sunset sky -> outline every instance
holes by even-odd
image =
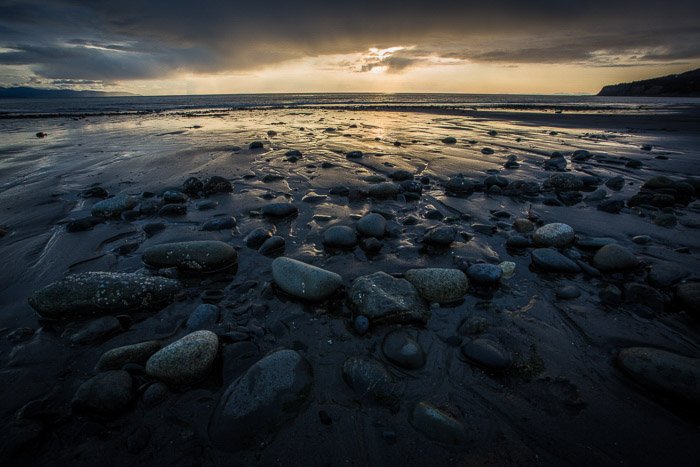
[[[421,2],[409,0],[335,2],[318,0],[299,2],[277,0],[248,2],[199,0],[103,1],[77,0],[20,1],[0,0],[0,86],[25,86],[134,92],[138,94],[181,94],[291,92],[455,92],[478,93],[595,93],[605,84],[642,79],[700,67],[700,8],[697,1],[495,0],[485,2],[438,0]]]

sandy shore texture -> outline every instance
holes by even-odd
[[[696,201],[700,171],[700,106],[687,106],[674,110],[562,112],[531,110],[460,111],[427,109],[287,109],[0,120],[0,379],[2,463],[77,465],[394,465],[691,465],[697,462],[700,380],[697,286],[700,268],[700,204]],[[27,298],[68,275],[95,271],[132,273],[124,276],[80,275],[75,308],[61,300],[61,308],[37,315]],[[571,226],[576,238],[554,240],[552,252],[531,253],[551,240],[533,244],[533,230],[554,222]],[[273,280],[272,261],[282,255],[337,274],[297,269],[298,263],[280,263],[280,275],[295,278],[283,288]],[[187,244],[188,251],[146,250],[159,244],[207,240],[224,243]],[[121,285],[130,302],[100,286],[103,276]],[[416,273],[404,280],[405,271],[424,268],[458,269],[465,273]],[[424,298],[456,295],[465,297],[442,305]],[[141,278],[162,275],[157,294]],[[118,215],[103,218],[106,196]],[[372,211],[385,219],[367,218],[358,232],[358,220]],[[352,289],[358,278],[380,272],[394,277],[373,276]],[[39,295],[34,302],[50,310],[51,300]],[[297,212],[287,212],[273,203],[292,203]],[[623,251],[600,251],[607,243],[620,245]],[[563,258],[572,272],[554,272]],[[115,348],[143,343],[136,347],[102,356]],[[379,290],[373,279],[399,291]]]

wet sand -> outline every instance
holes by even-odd
[[[0,120],[0,203],[1,209],[0,338],[3,459],[47,465],[113,463],[197,465],[280,465],[661,464],[690,465],[696,463],[698,407],[638,385],[615,365],[616,354],[628,347],[656,347],[699,358],[698,319],[678,305],[675,288],[679,281],[692,282],[700,270],[700,207],[693,194],[687,203],[670,206],[678,222],[670,228],[653,223],[654,211],[626,206],[617,214],[596,210],[597,201],[554,207],[545,183],[554,173],[542,167],[555,150],[565,155],[568,173],[598,177],[601,189],[612,176],[624,177],[622,190],[606,189],[611,198],[629,200],[647,180],[660,175],[680,179],[699,176],[700,114],[694,107],[676,113],[456,111],[286,109],[219,112],[207,115],[167,114]],[[515,275],[493,287],[472,286],[462,302],[444,307],[433,303],[427,324],[373,324],[365,335],[357,332],[344,291],[326,301],[311,304],[286,295],[272,284],[271,258],[246,246],[244,236],[260,226],[285,239],[284,255],[340,274],[347,290],[358,277],[380,271],[400,275],[411,268],[454,268],[463,263],[516,263]],[[154,273],[143,268],[142,252],[153,245],[190,240],[220,240],[238,249],[237,268],[209,275],[179,274],[184,287],[174,302],[159,310],[118,317],[122,330],[90,344],[73,344],[68,336],[90,319],[41,320],[26,301],[31,293],[72,273],[95,271]],[[81,384],[96,374],[93,368],[104,351],[157,338],[168,343],[189,333],[183,324],[201,302],[216,303],[223,312],[213,331],[220,336],[216,364],[205,379],[187,387],[171,388],[161,403],[147,407],[140,396],[153,379],[130,366],[136,397],[129,409],[109,418],[75,413],[70,403]],[[212,445],[209,423],[227,386],[254,363],[280,347],[299,351],[313,369],[313,387],[302,408],[262,444],[231,454]],[[529,217],[537,226],[556,222],[571,225],[579,239],[607,236],[632,251],[643,263],[635,270],[598,275],[544,273],[531,266],[530,248],[515,251],[505,247],[515,219]],[[84,191],[98,185],[112,195],[154,193],[154,200],[191,178],[226,177],[234,191],[207,196],[217,204],[213,210],[198,211],[196,198],[186,200],[187,215],[172,217],[134,213],[99,223],[88,231],[68,232],[68,221],[87,217],[98,199],[83,197]],[[358,398],[342,377],[343,362],[351,356],[368,356],[384,363],[400,386],[399,402],[389,407]],[[375,255],[361,248],[333,249],[323,246],[322,235],[332,225],[355,226],[359,217],[371,211],[381,212],[392,227]],[[489,371],[465,360],[459,346],[476,337],[458,332],[463,322],[476,316],[489,322],[485,333],[508,352],[513,362],[506,371]],[[601,303],[600,292],[610,285],[647,284],[649,271],[661,264],[685,271],[681,279],[657,288],[662,306],[626,299],[620,304]],[[441,408],[464,426],[467,440],[456,445],[430,439],[408,422],[415,405],[424,401]],[[530,198],[477,189],[468,196],[450,196],[444,185],[458,173],[480,182],[497,172],[509,181],[534,181],[546,187]],[[426,365],[411,371],[392,364],[381,349],[386,333],[407,329],[425,351]],[[384,199],[366,197],[366,189],[399,169],[409,171],[423,186],[418,200],[401,194]],[[422,240],[428,228],[453,224],[461,234],[448,248],[427,247]],[[299,210],[295,217],[271,220],[257,212],[272,202],[293,202]],[[237,227],[216,231],[199,230],[202,223],[216,216],[235,216]],[[574,284],[581,296],[568,300],[556,298],[555,289]],[[588,264],[595,251],[573,245],[570,253]],[[231,357],[226,347],[247,341],[243,356]],[[165,229],[148,237],[144,225],[162,221]],[[576,163],[570,155],[577,150],[588,150],[592,157]],[[293,148],[304,155],[294,163],[284,155]],[[350,189],[349,197],[329,194],[340,185]],[[518,168],[503,168],[509,155],[517,156]],[[311,191],[323,196],[310,203],[301,199]],[[642,234],[651,238],[645,245],[630,240]],[[263,149],[248,149],[251,141],[263,141]],[[362,151],[362,158],[346,158],[349,151]],[[642,167],[626,166],[629,160],[641,161]],[[455,145],[441,142],[454,136]]]

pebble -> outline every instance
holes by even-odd
[[[463,345],[461,349],[463,356],[473,363],[481,367],[489,370],[500,371],[507,369],[511,365],[512,361],[510,354],[497,342],[491,339],[485,338],[477,338]]]
[[[156,352],[161,349],[162,345],[160,341],[154,340],[115,348],[103,353],[95,367],[95,371],[99,372],[109,370],[114,370],[122,368],[126,364],[131,363],[144,364],[148,359],[152,355]]]
[[[454,445],[458,445],[466,443],[467,439],[466,429],[462,423],[449,414],[426,402],[419,402],[411,413],[410,420],[411,425],[429,439],[446,444]]]
[[[271,256],[284,253],[286,243],[284,238],[279,236],[273,236],[264,241],[264,243],[258,248],[258,253],[263,254],[261,255]]]
[[[287,257],[281,257],[275,259],[272,264],[272,275],[276,285],[282,290],[288,294],[301,299],[312,301],[318,301],[326,299],[336,291],[342,284],[342,279],[340,275]]]
[[[235,228],[237,224],[236,219],[232,216],[225,216],[221,217],[217,217],[209,220],[203,223],[200,230],[207,231],[215,231],[227,229],[231,229]]]
[[[584,184],[580,177],[573,174],[567,173],[561,173],[550,176],[549,180],[549,185],[557,192],[565,192],[578,191],[583,188]]]
[[[601,271],[606,272],[622,271],[636,268],[640,263],[639,259],[628,249],[617,244],[608,244],[599,249],[593,258],[592,264]]]
[[[401,190],[400,185],[392,182],[383,182],[375,184],[369,186],[367,190],[368,196],[375,198],[390,198],[395,196],[399,194]]]
[[[551,272],[570,273],[576,273],[580,272],[580,267],[573,261],[552,248],[540,248],[532,250],[531,255],[532,263],[537,267],[543,270]]]
[[[616,214],[620,212],[624,208],[625,204],[624,200],[618,199],[609,199],[604,201],[603,201],[597,205],[597,209],[604,212]]]
[[[423,269],[411,269],[405,272],[405,277],[407,281],[411,283],[422,297],[429,301],[440,303],[451,303],[462,299],[467,292],[469,287],[469,282],[466,275],[460,269],[434,268],[425,268]],[[499,277],[502,272],[497,266],[494,267],[498,269]]]
[[[138,199],[134,197],[125,194],[121,194],[110,198],[108,198],[98,202],[92,207],[91,214],[97,217],[114,217],[119,216],[122,212],[133,209],[138,203]]]
[[[260,247],[264,242],[272,236],[272,232],[267,229],[262,227],[258,227],[250,232],[245,236],[244,241],[247,247],[256,249]]]
[[[384,235],[386,228],[386,220],[382,215],[375,213],[371,213],[362,217],[357,223],[356,228],[359,233],[367,237],[373,237],[380,238]]]
[[[561,299],[573,299],[578,298],[581,294],[580,290],[576,287],[572,285],[563,286],[556,289],[555,292],[556,296]]]
[[[192,331],[212,328],[218,321],[220,312],[218,306],[211,304],[200,304],[193,310],[188,319],[185,326],[187,330]]]
[[[182,186],[182,191],[187,194],[194,196],[198,195],[202,190],[203,192],[204,185],[202,181],[196,177],[190,177],[186,179]]]
[[[342,369],[342,375],[345,382],[354,392],[359,399],[366,399],[384,405],[390,406],[395,405],[398,401],[399,391],[399,387],[396,380],[388,371],[384,364],[376,360],[365,357],[350,357],[344,363]]]
[[[493,286],[498,284],[503,274],[503,270],[498,265],[486,264],[473,264],[468,268],[467,273],[469,280],[480,285]]]
[[[606,187],[610,188],[612,190],[616,191],[620,191],[624,186],[624,178],[621,176],[617,176],[609,179],[605,182]]]
[[[415,288],[408,280],[395,278],[383,272],[376,272],[369,275],[359,277],[355,279],[348,295],[352,307],[356,312],[365,316],[372,322],[420,322],[425,323],[431,314],[428,307]]]
[[[163,206],[158,210],[158,215],[163,217],[178,216],[184,216],[187,212],[187,206],[183,204],[167,204]]]
[[[446,137],[442,139],[442,143],[447,144],[456,144],[457,141],[456,138],[449,136],[451,137]]]
[[[681,307],[691,314],[693,316],[700,317],[700,282],[687,282],[676,286],[676,297]]]
[[[163,193],[162,197],[164,204],[173,204],[184,203],[187,201],[187,197],[184,193],[177,191],[172,190],[168,190]]]
[[[182,242],[161,244],[147,248],[142,255],[142,259],[145,264],[154,268],[166,268],[175,267],[183,271],[205,273],[218,271],[237,265],[237,251],[229,244],[219,241],[188,241]]]
[[[181,288],[179,282],[175,280],[133,273],[87,272],[68,276],[33,293],[29,298],[29,303],[42,317],[57,319],[74,315],[84,316],[116,313],[134,310],[146,309],[167,304]]]
[[[426,232],[423,238],[423,242],[430,245],[439,246],[449,246],[454,242],[457,234],[457,229],[452,226],[439,226],[431,229]]]
[[[506,240],[506,247],[512,249],[524,249],[530,247],[530,241],[528,238],[518,235],[513,235]]]
[[[254,364],[238,378],[229,385],[222,396],[210,424],[209,433],[214,443],[220,448],[227,451],[236,451],[251,446],[259,446],[261,442],[266,442],[282,426],[295,418],[310,394],[314,382],[312,368],[304,357],[294,350],[282,349],[270,353]]]
[[[132,377],[124,370],[114,370],[101,373],[84,382],[78,389],[72,400],[71,405],[76,412],[109,416],[116,415],[125,411],[129,408],[134,398]]]
[[[157,405],[163,401],[167,396],[169,392],[168,387],[164,383],[156,382],[147,387],[142,396],[143,403],[148,407],[152,407]]]
[[[349,159],[359,159],[363,157],[363,152],[361,151],[351,151],[346,154],[346,158]]]
[[[575,238],[574,230],[569,225],[561,223],[551,223],[543,226],[536,230],[533,236],[534,242],[540,246],[561,248],[566,246],[573,242]]]
[[[183,386],[195,383],[207,376],[218,352],[219,343],[217,335],[210,331],[200,330],[189,334],[163,348],[151,356],[146,363],[146,373],[151,377],[173,386]]]
[[[353,322],[356,332],[360,335],[364,335],[369,330],[370,324],[369,319],[362,315],[360,315],[355,318]]]
[[[229,193],[233,191],[233,188],[230,182],[226,179],[222,177],[218,176],[212,176],[204,182],[203,187],[203,191],[208,195],[219,193]]]
[[[298,208],[294,204],[288,203],[272,203],[266,205],[262,207],[261,211],[264,216],[273,217],[287,217],[296,215],[298,212]]]
[[[71,344],[78,345],[90,344],[102,341],[123,330],[122,325],[118,319],[112,316],[104,316],[91,321],[78,331],[71,335],[69,339]]]
[[[509,279],[514,276],[516,269],[516,263],[508,261],[503,261],[505,262],[501,262],[498,266],[501,268],[502,272],[502,278],[505,279]]]
[[[351,248],[358,244],[357,236],[355,230],[347,226],[336,225],[329,228],[323,233],[322,241],[325,246],[336,248]]]
[[[411,370],[422,368],[425,364],[425,354],[419,343],[410,335],[406,332],[398,330],[388,333],[385,337],[382,344],[382,349],[383,353],[389,361],[402,368]]]

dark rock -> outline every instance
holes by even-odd
[[[604,212],[616,214],[620,212],[624,208],[625,204],[624,200],[618,199],[611,199],[600,202],[597,207],[597,209]]]
[[[423,238],[423,242],[430,245],[441,246],[448,246],[456,240],[457,230],[454,226],[439,226],[431,229],[426,232]]]
[[[573,174],[567,173],[562,173],[553,175],[549,179],[549,184],[556,192],[560,192],[579,191],[583,188],[583,181],[577,176]]]
[[[624,182],[625,184],[624,178],[621,176],[617,176],[611,178],[606,181],[605,185],[609,188],[615,191],[620,191],[624,186]]]
[[[349,159],[359,159],[363,157],[363,152],[361,151],[351,151],[346,154],[346,158]]]
[[[121,368],[128,363],[145,364],[149,357],[160,349],[162,345],[160,341],[148,341],[120,347],[112,349],[102,354],[95,368],[95,371],[115,370]]]
[[[187,330],[192,331],[207,329],[211,329],[218,322],[220,313],[219,309],[216,305],[204,303],[197,306],[190,315],[185,326]]]
[[[260,247],[264,242],[272,236],[272,232],[266,228],[260,227],[248,233],[244,239],[244,241],[247,247],[256,249]]]
[[[486,264],[474,264],[468,268],[467,275],[470,280],[480,285],[493,286],[498,284],[503,274],[503,270],[498,265]]]
[[[382,350],[387,359],[398,366],[409,370],[422,368],[425,364],[425,354],[421,346],[414,338],[404,331],[394,331],[387,334],[384,339],[382,345]]]
[[[676,288],[676,298],[683,309],[684,309],[692,315],[696,317],[700,317],[700,282],[688,282],[678,285]]]
[[[346,383],[354,392],[359,399],[366,399],[384,405],[392,406],[398,402],[399,392],[399,386],[397,382],[382,363],[372,359],[361,357],[350,357],[344,363],[342,369],[343,378]]]
[[[411,269],[405,272],[405,279],[410,282],[424,299],[439,303],[451,303],[462,299],[467,292],[469,287],[469,282],[464,273],[460,269],[438,268],[426,268],[422,269]]]
[[[134,197],[125,194],[121,194],[110,198],[108,198],[98,202],[92,207],[91,214],[97,217],[118,217],[122,212],[133,209],[138,203],[138,199]]]
[[[593,265],[598,269],[604,272],[621,271],[636,268],[639,264],[639,259],[629,250],[617,244],[609,244],[604,246],[597,252],[593,258]]]
[[[573,299],[578,298],[581,294],[580,290],[576,287],[572,285],[557,288],[555,291],[557,298],[564,299]]]
[[[249,149],[252,150],[261,149],[264,147],[264,143],[261,141],[254,141],[249,144]]]
[[[289,258],[281,257],[274,260],[272,264],[272,272],[273,278],[278,287],[288,294],[298,298],[313,301],[324,300],[334,293],[342,284],[342,278],[338,274]]]
[[[207,231],[215,231],[227,229],[231,229],[235,228],[237,224],[236,219],[232,216],[222,216],[213,218],[203,223],[200,230]]]
[[[191,196],[196,196],[204,190],[204,185],[202,181],[196,177],[190,177],[186,179],[182,186],[182,191],[187,194]]]
[[[430,315],[429,308],[412,284],[406,280],[395,278],[383,272],[377,272],[370,275],[363,276],[356,278],[349,293],[349,299],[352,306],[358,313],[364,315],[373,322],[426,322]]]
[[[410,422],[413,427],[431,440],[450,445],[457,445],[464,444],[467,440],[467,435],[463,424],[449,414],[425,402],[419,402],[411,413]]]
[[[146,363],[146,373],[151,377],[172,386],[183,386],[195,383],[207,376],[218,352],[219,343],[217,335],[210,331],[200,330],[187,335],[163,348],[151,356]]]
[[[540,248],[532,251],[531,253],[532,263],[537,267],[545,271],[567,273],[576,273],[580,272],[580,267],[570,259],[551,248]]]
[[[111,336],[123,330],[120,320],[112,316],[104,316],[91,321],[88,323],[81,329],[70,336],[70,343],[76,345],[81,345],[94,343],[102,341]]]
[[[386,228],[386,219],[378,213],[371,213],[362,217],[357,223],[357,231],[363,236],[380,238],[384,235]]]
[[[203,273],[213,272],[235,266],[237,262],[237,252],[232,246],[220,241],[191,241],[161,244],[146,248],[141,258],[145,264],[156,269],[175,267],[180,270]]]
[[[100,373],[82,384],[78,389],[71,403],[73,409],[78,412],[92,414],[109,416],[118,414],[125,411],[131,404],[134,398],[133,383],[131,376],[125,371],[117,370]]]
[[[294,204],[288,203],[272,203],[266,205],[262,207],[261,211],[264,216],[273,217],[288,217],[296,215],[298,212],[298,208]]]
[[[490,339],[484,338],[477,338],[468,343],[464,344],[461,348],[462,354],[471,362],[481,367],[489,370],[500,371],[507,369],[511,364],[512,361],[509,353],[498,343]]]
[[[574,230],[569,225],[561,223],[551,223],[543,226],[536,230],[533,236],[533,239],[535,243],[541,246],[550,246],[560,248],[567,246],[574,241],[575,237]]]
[[[357,245],[357,236],[355,230],[347,226],[336,225],[329,228],[323,233],[322,243],[326,246],[336,248],[351,248]]]
[[[270,256],[284,253],[285,248],[286,244],[285,239],[279,236],[273,236],[269,238],[259,247],[258,252],[259,253],[266,256]]]
[[[233,188],[230,182],[226,179],[222,177],[218,176],[213,176],[206,180],[203,186],[203,191],[208,195],[219,193],[229,193],[233,191]]]
[[[187,212],[187,206],[183,204],[167,204],[163,206],[158,210],[158,215],[163,217],[178,216],[184,216]]]

